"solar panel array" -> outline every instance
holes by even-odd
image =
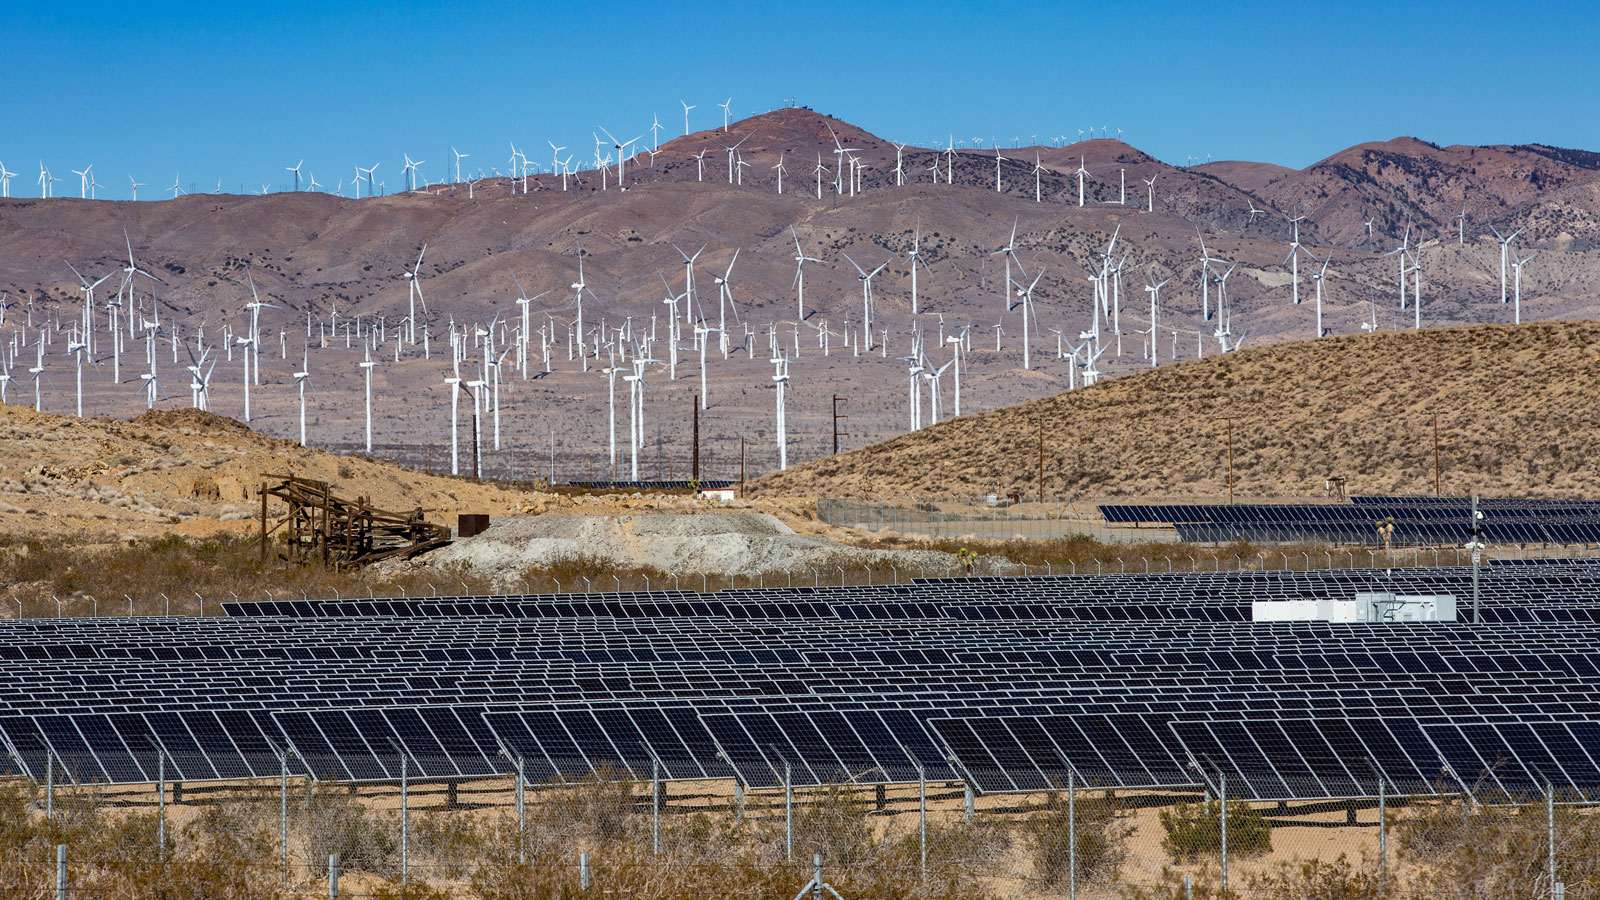
[[[701,490],[723,490],[736,486],[739,482],[728,480],[701,479],[698,483],[685,479],[684,480],[598,481],[568,481],[565,486],[587,489],[636,491],[659,490],[691,490],[697,487]]]
[[[1182,540],[1200,542],[1254,541],[1259,542],[1323,541],[1353,544],[1380,544],[1377,524],[1392,520],[1395,529],[1390,541],[1409,544],[1467,541],[1472,502],[1464,498],[1355,497],[1345,504],[1107,504],[1098,508],[1109,524],[1172,524]],[[1600,543],[1600,501],[1480,500],[1484,540],[1493,543]]]
[[[1459,569],[1376,570],[936,579],[899,585],[580,595],[225,604],[229,618],[29,619],[5,623],[0,635],[0,743],[36,780],[50,767],[84,781],[149,782],[164,765],[167,777],[187,781],[277,776],[281,766],[340,780],[452,779],[506,772],[519,757],[530,781],[577,778],[605,768],[675,779],[737,778],[750,785],[967,779],[985,791],[1035,790],[1056,783],[1127,787],[1188,787],[1227,775],[1230,795],[1266,799],[1371,796],[1382,776],[1387,790],[1413,792],[1448,784],[1490,795],[1538,790],[1548,781],[1595,798],[1600,789],[1600,647],[1594,597],[1600,563],[1563,561],[1484,570],[1485,624],[1348,625],[1247,622],[1254,599],[1350,598],[1358,591],[1469,595],[1469,574]]]

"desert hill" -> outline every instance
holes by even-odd
[[[1437,414],[1444,493],[1542,497],[1593,496],[1600,488],[1600,429],[1593,420],[1591,398],[1600,386],[1600,322],[1584,321],[1517,326],[1478,326],[1291,342],[1173,365],[1067,393],[940,423],[928,429],[767,476],[751,489],[760,495],[892,498],[1037,491],[1038,435],[1043,422],[1046,494],[1052,496],[1180,496],[1218,498],[1227,495],[1228,423],[1232,419],[1234,493],[1240,498],[1322,494],[1327,476],[1346,477],[1350,493],[1432,494],[1434,487],[1433,426]]]

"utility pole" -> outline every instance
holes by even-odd
[[[697,393],[693,399],[693,443],[692,480],[698,484],[700,478],[700,461],[699,402],[699,396]]]
[[[1443,496],[1440,492],[1440,477],[1438,477],[1438,413],[1434,413],[1434,496]]]
[[[839,439],[841,435],[839,428],[839,419],[849,417],[843,416],[839,413],[839,404],[842,402],[848,402],[847,398],[842,398],[835,394],[832,399],[832,410],[833,442],[832,453],[836,456],[839,452]],[[848,436],[848,432],[844,432],[844,436]]]
[[[740,500],[744,499],[745,495],[745,437],[741,433],[740,440],[740,464],[739,468]]]

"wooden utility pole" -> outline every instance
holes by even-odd
[[[1041,506],[1044,502],[1044,440],[1043,421],[1042,416],[1038,421],[1038,500]]]
[[[699,406],[699,394],[693,396],[693,445],[692,480],[698,482],[700,478],[700,457]]]
[[[260,493],[261,506],[260,513],[260,565],[263,572],[266,563],[268,527],[267,523],[267,484],[265,480],[261,481]]]
[[[745,437],[741,433],[740,440],[740,464],[739,469],[740,499],[744,499],[745,495]]]
[[[839,420],[849,416],[841,416],[838,410],[840,402],[848,402],[846,398],[842,398],[834,394],[832,401],[833,444],[832,451],[833,455],[837,455],[839,451],[839,438],[841,434],[839,427]],[[848,436],[847,432],[843,433]]]
[[[1442,481],[1438,475],[1438,413],[1434,413],[1434,496],[1443,496],[1442,489]]]

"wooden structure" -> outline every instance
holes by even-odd
[[[450,531],[447,526],[425,522],[421,507],[405,514],[375,509],[362,496],[353,501],[333,495],[327,482],[279,474],[261,483],[260,546],[262,564],[266,562],[270,535],[285,531],[283,559],[304,563],[316,560],[339,569],[358,567],[389,558],[408,558],[450,543]],[[285,517],[268,526],[267,497],[276,497],[288,506]]]

